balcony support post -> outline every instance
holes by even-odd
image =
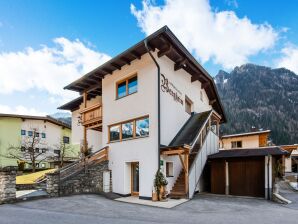
[[[84,127],[84,137],[83,135],[84,140],[83,141],[84,154],[85,156],[88,150],[87,147],[88,147],[87,144],[87,129],[85,125]],[[83,104],[85,110],[87,107],[87,93],[85,90],[83,93]],[[83,113],[82,116],[83,124],[85,121],[85,113]]]

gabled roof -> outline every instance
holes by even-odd
[[[207,120],[209,116],[212,112],[212,110],[204,112],[193,114],[191,116],[186,122],[171,142],[168,147],[174,147],[186,145],[192,145],[198,134]]]
[[[235,134],[225,135],[221,136],[222,139],[225,138],[239,137],[246,136],[259,135],[261,134],[268,133],[268,134],[272,131],[270,130],[265,130],[261,131],[250,132]]]
[[[73,111],[79,109],[79,108],[81,104],[82,102],[83,104],[83,96],[79,96],[81,97],[76,98],[73,100],[57,108],[58,109],[64,110],[68,110]]]
[[[45,121],[61,126],[65,128],[71,129],[71,126],[65,123],[50,116],[37,116],[25,115],[9,114],[0,114],[0,117],[12,118],[16,118],[32,120],[41,120]]]
[[[218,94],[213,78],[208,73],[196,60],[186,48],[182,44],[167,26],[165,26],[147,37],[130,48],[88,73],[79,79],[71,83],[63,88],[66,89],[76,91],[81,93],[86,90],[90,96],[101,95],[102,91],[101,84],[101,79],[105,77],[106,75],[111,74],[116,70],[121,70],[122,66],[129,65],[134,60],[141,59],[142,55],[147,53],[145,42],[151,51],[158,50],[158,57],[161,57],[165,55],[175,63],[174,70],[182,69],[189,73],[192,77],[191,80],[194,81],[199,80],[202,84],[202,88],[204,88],[214,109],[222,116],[222,122],[226,121],[225,113]]]
[[[274,147],[266,147],[254,148],[244,149],[220,150],[218,153],[208,156],[209,159],[215,159],[228,158],[247,157],[261,156],[274,155],[286,155],[289,153],[288,152],[276,146]]]

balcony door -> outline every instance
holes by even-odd
[[[134,196],[138,196],[139,194],[139,162],[132,162],[131,165],[131,195]]]

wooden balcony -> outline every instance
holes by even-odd
[[[102,105],[99,103],[88,107],[81,110],[80,113],[82,117],[82,124],[85,128],[90,129],[92,129],[100,131],[102,130]]]

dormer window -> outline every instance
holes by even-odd
[[[138,83],[137,74],[126,79],[121,81],[116,84],[117,99],[121,98],[126,96],[137,92],[137,87]]]

